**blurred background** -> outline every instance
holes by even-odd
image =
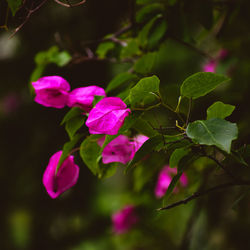
[[[99,39],[120,29],[127,24],[136,7],[134,0],[108,0],[104,1],[87,0],[85,4],[72,8],[63,7],[53,1],[47,1],[40,9],[33,13],[22,28],[10,38],[15,28],[22,24],[27,15],[27,10],[21,9],[15,17],[8,16],[8,31],[0,29],[0,129],[1,133],[0,168],[0,188],[1,192],[0,221],[0,249],[6,250],[19,249],[50,249],[95,250],[116,249],[120,250],[139,249],[168,249],[245,250],[250,248],[250,223],[248,190],[240,188],[233,188],[213,194],[168,211],[159,212],[155,210],[162,206],[162,201],[153,196],[158,173],[164,164],[156,157],[146,166],[153,168],[155,163],[159,163],[155,171],[140,183],[134,184],[135,175],[142,176],[141,170],[124,176],[122,166],[112,178],[98,180],[76,156],[76,161],[80,167],[80,176],[77,184],[58,199],[51,200],[42,184],[42,176],[50,157],[61,148],[68,138],[64,128],[60,123],[69,108],[57,109],[44,107],[34,102],[30,84],[31,79],[36,76],[37,62],[33,59],[41,51],[47,51],[53,46],[66,51],[72,56],[72,60],[62,67],[52,63],[45,66],[42,75],[60,75],[70,82],[72,89],[80,86],[97,85],[105,88],[114,76],[121,72],[126,71],[132,66],[128,63],[108,60],[84,59],[97,47]],[[227,56],[220,60],[215,72],[229,75],[233,80],[228,86],[220,88],[194,104],[191,120],[206,118],[204,110],[217,100],[237,106],[229,121],[238,123],[240,134],[239,144],[248,143],[250,136],[249,123],[250,29],[249,1],[240,0],[216,1],[205,0],[206,5],[212,4],[213,21],[223,16],[223,22],[216,32],[212,23],[205,20],[202,25],[199,23],[206,14],[207,9],[194,0],[190,1],[180,1],[162,1],[169,4],[168,19],[168,34],[157,49],[159,56],[150,73],[158,75],[161,80],[161,87],[169,101],[174,104],[178,98],[178,87],[186,77],[196,72],[204,70],[203,66],[209,62],[208,58],[188,44],[194,44],[215,57],[221,49],[227,50]],[[128,204],[135,205],[139,221],[128,233],[116,235],[112,229],[111,215]],[[201,160],[187,174],[190,182],[188,190],[181,188],[172,200],[179,200],[194,192],[207,172],[207,168],[217,169],[209,162]],[[1,26],[5,23],[7,5],[5,1],[0,0]],[[39,5],[40,1],[25,1],[28,7]],[[239,169],[239,173],[243,173],[250,178],[249,169]],[[232,206],[241,195],[245,195],[236,206]],[[221,177],[222,173],[218,171],[214,178]]]

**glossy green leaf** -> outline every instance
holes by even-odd
[[[107,93],[121,86],[122,85],[126,84],[127,82],[132,81],[138,78],[137,77],[135,74],[133,74],[126,72],[122,72],[112,79],[112,80],[108,85],[106,89],[106,93]]]
[[[143,78],[130,90],[129,99],[130,103],[132,107],[141,107],[141,108],[154,104],[158,101],[159,101],[158,94],[159,96],[159,85],[160,81],[158,77],[156,76],[150,76],[152,77],[147,77]]]
[[[133,167],[147,155],[152,152],[153,152],[154,148],[159,145],[162,141],[163,140],[161,135],[156,135],[156,136],[149,138],[140,148],[136,153],[133,159],[129,164],[126,169],[126,171],[128,171]]]
[[[156,52],[151,52],[153,53],[148,53],[144,55],[140,58],[138,59],[134,65],[134,68],[135,72],[145,75],[150,73],[152,72],[158,58],[158,53]]]
[[[73,138],[75,134],[78,130],[79,129],[83,126],[86,118],[82,115],[75,117],[71,119],[66,122],[65,128],[71,140],[72,138],[73,140]]]
[[[195,74],[194,74],[189,77],[182,83],[181,88],[181,95],[190,98],[195,99],[205,95],[210,92],[214,89],[220,84],[221,84],[230,80],[229,78],[223,75],[216,74],[209,72],[199,72]]]
[[[80,147],[80,155],[83,161],[92,172],[95,176],[98,172],[98,167],[99,169],[98,163],[99,159],[98,156],[100,151],[100,147],[97,142],[99,138],[100,138],[104,135],[90,135],[83,141]]]
[[[58,163],[57,168],[57,172],[58,170],[65,159],[69,156],[70,152],[75,146],[83,135],[81,134],[77,134],[71,139],[72,140],[64,144],[63,148],[63,152]]]
[[[15,16],[15,15],[17,11],[21,6],[22,4],[22,0],[7,0],[8,4],[9,8],[10,7],[12,15]]]
[[[192,139],[196,143],[204,145],[212,145],[216,146],[224,151],[225,151],[230,154],[232,140],[236,139],[238,134],[237,124],[229,122],[225,120],[217,118],[212,118],[214,119],[206,120],[198,120],[194,122],[188,124],[188,126],[186,132],[188,137]]]
[[[112,42],[103,42],[105,43],[101,43],[97,48],[96,52],[99,58],[104,59],[109,51],[115,48],[115,44]]]
[[[190,152],[190,149],[186,147],[182,147],[184,148],[178,148],[174,150],[174,151],[171,155],[169,161],[169,166],[172,168],[177,167],[180,160]]]
[[[207,119],[215,118],[219,118],[223,119],[231,115],[235,108],[235,106],[229,104],[225,104],[219,101],[211,105],[207,110]]]
[[[149,19],[149,18],[154,16],[158,13],[163,11],[165,6],[159,3],[154,3],[152,4],[148,4],[143,7],[137,12],[136,17],[136,22],[141,23]]]

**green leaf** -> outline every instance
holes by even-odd
[[[236,139],[238,134],[237,124],[229,122],[222,119],[216,118],[212,118],[214,119],[206,120],[198,120],[192,123],[188,124],[186,132],[188,137],[192,139],[196,143],[204,145],[212,145],[216,146],[224,151],[225,151],[230,154],[232,140]]]
[[[71,56],[67,51],[59,51],[59,48],[56,46],[52,46],[51,48],[46,51],[40,51],[40,52],[36,54],[35,59],[36,67],[33,71],[30,78],[30,82],[31,82],[35,81],[41,77],[45,69],[48,64],[53,63],[60,67],[62,67],[68,64],[72,57]]]
[[[193,162],[199,158],[199,155],[191,151],[186,155],[179,161],[177,175],[176,175],[173,177],[169,186],[164,197],[164,206],[165,206],[168,199],[172,193],[174,189],[178,183],[179,180],[182,174],[189,165],[193,163]]]
[[[16,13],[19,8],[22,4],[22,0],[7,0],[8,4],[8,5],[10,8],[13,16],[15,16]]]
[[[146,48],[148,43],[148,38],[150,34],[150,32],[152,29],[155,23],[158,19],[162,17],[162,15],[160,14],[156,16],[149,21],[142,29],[139,33],[138,36],[138,41],[139,45],[143,48]]]
[[[137,79],[137,76],[135,74],[127,73],[129,72],[124,72],[117,75],[117,76],[112,79],[112,80],[108,85],[106,89],[106,93],[107,93],[117,88],[122,85],[126,84],[129,80],[130,81]]]
[[[169,166],[172,167],[170,168],[177,167],[180,160],[190,152],[190,149],[186,147],[182,147],[184,148],[179,148],[174,150],[174,151],[171,155],[169,161]]]
[[[149,138],[140,148],[136,153],[133,159],[129,164],[126,169],[126,172],[130,170],[133,167],[147,155],[153,151],[155,147],[157,147],[161,142],[162,144],[162,135],[156,135],[156,136]]]
[[[228,77],[222,75],[216,74],[209,72],[199,72],[195,74],[194,74],[189,77],[182,83],[181,88],[181,95],[189,98],[196,99],[199,97],[203,96],[210,92],[214,89],[220,84],[226,82],[230,80]]]
[[[97,48],[96,53],[100,59],[104,59],[109,51],[115,48],[115,44],[112,42],[103,42],[105,43],[101,43]]]
[[[131,57],[138,55],[142,54],[141,53],[141,52],[137,43],[135,39],[131,39],[133,40],[130,40],[126,46],[122,47],[121,53],[120,54],[120,58],[123,59]]]
[[[157,134],[156,130],[153,129],[148,123],[148,122],[141,118],[139,118],[135,121],[135,125],[134,123],[133,128],[137,130],[140,134],[147,135],[145,136],[151,137],[155,136]]]
[[[80,147],[80,155],[83,161],[92,172],[94,175],[98,174],[99,168],[98,161],[99,163],[99,158],[98,158],[100,150],[100,147],[97,142],[99,138],[100,138],[104,135],[90,135],[83,141]]]
[[[82,108],[81,110],[79,107],[73,107],[73,109],[72,107],[68,113],[67,111],[67,113],[64,117],[60,125],[62,125],[71,119],[76,118],[74,117],[82,116],[83,114]]]
[[[78,116],[73,118],[66,122],[65,128],[71,140],[72,138],[73,140],[73,138],[75,134],[78,130],[78,129],[82,127],[84,123],[86,118],[82,115],[80,116]]]
[[[106,96],[94,96],[93,103],[92,101],[92,105],[94,108],[96,104]]]
[[[153,104],[156,103],[159,99],[157,95],[159,95],[159,85],[160,81],[158,77],[154,75],[154,76],[142,78],[130,91],[129,96],[129,100],[132,107],[142,107],[142,108]]]
[[[144,55],[140,58],[138,59],[134,65],[134,68],[135,72],[145,75],[150,73],[152,72],[158,58],[158,53],[156,52],[151,52],[153,53],[148,53]]]
[[[159,20],[158,19],[154,26],[151,32],[150,33],[148,40],[148,45],[149,49],[152,49],[157,46],[159,42],[163,37],[167,29],[167,24],[165,20],[163,19]]]
[[[149,19],[149,18],[154,16],[158,13],[164,11],[164,5],[163,5],[159,3],[152,3],[154,4],[149,4],[143,7],[137,12],[136,17],[136,22],[141,23]]]
[[[76,134],[72,140],[64,144],[63,148],[63,152],[58,163],[56,172],[58,171],[60,167],[64,160],[68,157],[70,152],[75,146],[79,140],[83,135],[81,134]]]
[[[223,119],[231,115],[235,108],[235,106],[229,104],[225,104],[219,101],[211,105],[207,110],[207,120],[213,118],[219,118]]]

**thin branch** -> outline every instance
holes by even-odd
[[[172,39],[181,44],[193,50],[204,57],[210,59],[210,60],[214,60],[214,58],[206,52],[194,46],[193,45],[179,39],[175,37],[171,37]]]
[[[204,191],[195,192],[194,194],[184,199],[177,202],[171,204],[165,207],[164,207],[157,209],[157,211],[166,210],[176,207],[181,205],[186,204],[191,201],[197,198],[201,197],[210,193],[214,191],[220,190],[226,188],[236,186],[250,186],[250,181],[246,182],[240,182],[242,183],[234,182],[230,182],[218,185],[208,189]]]
[[[117,31],[111,36],[109,37],[95,40],[91,40],[83,42],[82,45],[87,46],[87,45],[96,44],[104,42],[109,41],[117,42],[117,38],[121,35],[125,33],[131,29],[132,27],[132,25],[130,24]],[[118,42],[121,43],[121,41]]]
[[[204,156],[212,160],[224,170],[228,175],[229,176],[234,180],[239,183],[240,181],[240,183],[243,182],[243,181],[234,176],[231,172],[232,171],[230,171],[221,163],[214,157],[210,155],[204,154]]]
[[[193,98],[189,99],[189,104],[188,111],[186,119],[186,124],[185,122],[186,126],[187,126],[189,122],[190,118],[191,111],[192,105],[192,99]]]
[[[70,8],[72,7],[76,7],[81,5],[85,3],[86,1],[87,0],[83,0],[77,3],[73,4],[69,2],[69,4],[62,2],[59,0],[54,0],[56,3],[62,6]]]
[[[32,14],[42,7],[47,1],[48,0],[43,0],[38,6],[33,9],[28,9],[28,13],[25,19],[22,24],[17,27],[13,33],[9,38],[9,39],[13,37],[27,22]],[[33,2],[32,4],[31,8],[33,6]]]

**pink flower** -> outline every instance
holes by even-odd
[[[104,164],[107,164],[113,162],[120,162],[124,164],[125,164],[132,160],[136,152],[142,145],[145,141],[149,139],[147,136],[141,135],[136,136],[131,142],[127,136],[123,135],[119,135],[119,136],[106,145],[102,153],[102,160]],[[102,146],[105,140],[105,137],[103,137],[98,140],[98,145]]]
[[[102,160],[104,164],[107,164],[113,162],[120,162],[124,164],[128,162],[133,159],[135,153],[134,149],[134,144],[130,141],[128,137],[124,135],[119,135],[119,136],[106,145],[102,153]],[[100,139],[99,139],[98,143],[101,147],[104,142],[104,138],[106,138],[104,137]]]
[[[122,234],[127,232],[138,222],[138,218],[135,212],[135,207],[132,205],[128,205],[124,207],[124,208],[117,212],[112,215],[113,230],[115,234]]]
[[[56,198],[61,194],[76,184],[79,174],[79,168],[74,162],[74,157],[71,155],[66,158],[60,167],[56,175],[55,174],[58,163],[62,153],[62,151],[60,151],[56,153],[50,158],[49,163],[44,173],[43,178],[43,183],[47,191],[51,198]]]
[[[76,106],[81,108],[87,112],[89,112],[92,108],[92,103],[94,99],[94,96],[106,96],[105,91],[103,88],[96,86],[90,86],[86,87],[83,87],[75,89],[71,92],[69,93],[68,106],[70,107],[74,107]]]
[[[165,166],[160,172],[158,178],[157,184],[155,188],[155,196],[158,198],[160,198],[164,196],[171,182],[172,178],[173,175],[177,174],[177,169],[175,168],[170,168],[169,166]],[[188,179],[186,174],[184,173],[183,173],[180,178],[180,184],[182,187],[186,187],[188,183]],[[176,192],[179,190],[176,188],[175,187],[174,192]]]
[[[205,64],[203,66],[203,72],[210,72],[214,73],[216,72],[217,62],[216,60],[211,60],[209,61]]]
[[[128,109],[126,105],[120,98],[116,97],[107,97],[99,101],[94,108],[90,111],[86,124],[89,128],[89,132],[92,134],[104,134],[113,135],[117,134],[120,128],[123,124],[125,117],[129,116],[130,109]]]
[[[68,82],[66,80],[59,76],[46,76],[48,77],[43,77],[37,80],[36,82],[32,82],[36,94],[35,101],[40,104],[47,107],[62,108],[67,105],[68,99],[68,91],[70,90],[70,86]]]

